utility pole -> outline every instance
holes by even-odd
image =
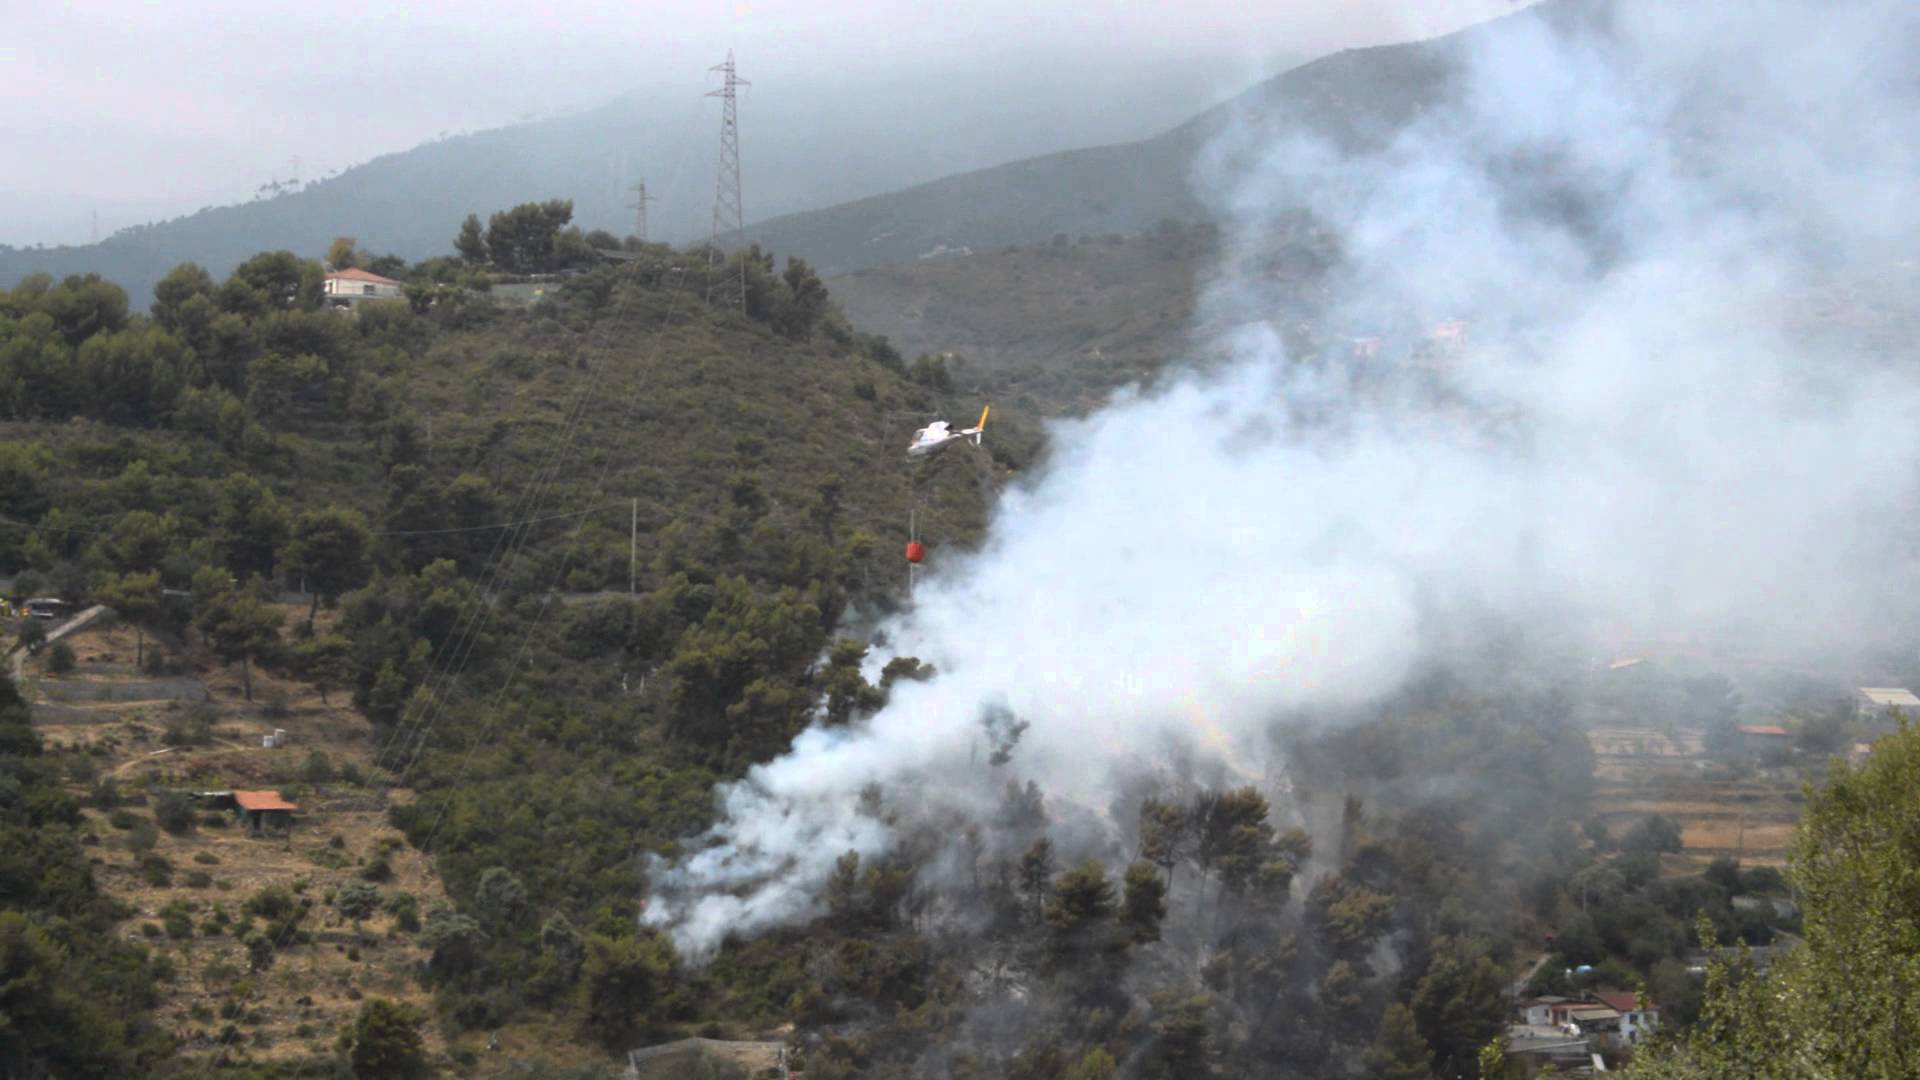
[[[634,236],[643,243],[648,239],[647,213],[646,204],[656,199],[647,193],[645,180],[641,179],[630,189],[635,193],[633,202],[626,205],[636,213],[635,225],[636,229]]]
[[[637,596],[637,507],[638,501],[636,496],[631,503],[630,531],[629,597]]]
[[[723,73],[723,86],[707,95],[721,98],[723,103],[720,154],[709,256],[708,300],[713,296],[712,272],[720,257],[720,246],[723,236],[731,239],[736,250],[744,251],[744,240],[736,97],[736,87],[751,84],[738,78],[733,54],[730,49],[725,62],[710,69]],[[739,304],[744,308],[746,270],[743,258],[741,265]]]

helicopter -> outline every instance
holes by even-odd
[[[935,421],[916,431],[906,452],[908,457],[914,458],[927,456],[957,440],[963,440],[970,435],[976,446],[980,445],[982,434],[991,406],[984,407],[976,426],[952,432],[948,421]]]

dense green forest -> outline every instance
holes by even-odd
[[[1478,1076],[1510,1010],[1516,974],[1547,956],[1535,988],[1554,989],[1579,964],[1607,987],[1648,990],[1685,1021],[1703,994],[1679,960],[1705,940],[1769,942],[1780,927],[1730,906],[1733,894],[1784,891],[1779,875],[1723,863],[1698,876],[1663,875],[1678,832],[1656,817],[1617,837],[1582,815],[1593,766],[1583,725],[1619,693],[1571,666],[1508,685],[1482,678],[1520,655],[1430,670],[1364,715],[1291,716],[1279,746],[1292,778],[1286,800],[1246,783],[1154,776],[1110,810],[1126,842],[1111,859],[1063,864],[1056,803],[1010,768],[1004,803],[988,820],[949,823],[977,854],[961,875],[930,863],[946,837],[907,835],[885,860],[842,859],[813,925],[730,943],[707,965],[690,965],[638,921],[648,855],[671,855],[710,821],[712,785],[778,753],[810,722],[852,723],[883,705],[893,681],[929,674],[910,659],[863,678],[866,629],[902,600],[897,547],[914,510],[938,557],[980,539],[996,484],[1040,453],[1031,418],[1015,417],[989,450],[907,470],[899,450],[920,415],[970,412],[939,362],[913,361],[848,325],[806,263],[748,251],[725,260],[568,230],[564,204],[534,204],[461,227],[454,256],[409,266],[337,243],[328,258],[406,280],[406,298],[331,311],[319,261],[267,252],[219,283],[193,265],[169,273],[145,315],[100,278],[34,279],[0,296],[0,568],[17,573],[14,591],[109,602],[154,637],[141,661],[157,672],[211,659],[290,674],[348,696],[375,724],[379,784],[417,791],[391,818],[435,863],[455,904],[421,913],[422,970],[447,1031],[539,1022],[610,1052],[683,1034],[750,1035],[793,1023],[809,1076]],[[82,860],[75,797],[9,688],[5,697],[3,1061],[25,1075],[254,1074],[241,1047],[178,1049],[142,1017],[169,972],[119,933]],[[1727,974],[1706,982],[1703,1035],[1666,1053],[1700,1073],[1742,1038],[1757,983]],[[1680,684],[1655,705],[1669,721],[1719,729],[1732,722],[1723,686]],[[384,1033],[415,1022],[397,1007],[369,1005],[338,1066],[377,1075]],[[1878,760],[1816,807],[1812,835],[1835,829],[1886,769]],[[1800,855],[1809,944],[1820,950],[1819,874],[1841,874],[1813,845]],[[268,601],[290,591],[306,598],[304,617],[287,619]],[[868,791],[876,815],[905,792]]]

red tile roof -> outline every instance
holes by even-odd
[[[1592,996],[1604,1004],[1620,1012],[1629,1012],[1638,1011],[1635,993],[1626,991],[1595,991]]]
[[[398,286],[405,283],[356,268],[351,268],[346,270],[330,272],[325,276],[329,279],[354,281]]]
[[[296,805],[284,800],[277,791],[233,791],[233,796],[236,802],[242,809],[250,811],[261,811],[272,810],[293,811],[298,809]]]
[[[1787,732],[1783,727],[1776,725],[1741,725],[1737,728],[1741,733],[1749,735],[1780,736],[1787,736]]]

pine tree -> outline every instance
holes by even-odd
[[[1421,1037],[1412,1012],[1406,1005],[1394,1003],[1383,1013],[1375,1043],[1368,1056],[1368,1075],[1377,1080],[1428,1080],[1431,1076],[1431,1056],[1427,1044]]]

